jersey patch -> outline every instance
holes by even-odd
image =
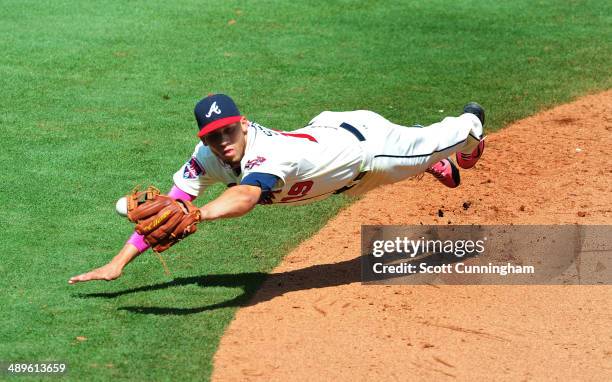
[[[184,168],[183,174],[183,178],[186,179],[195,179],[204,174],[206,174],[204,170],[197,161],[195,157],[192,157],[187,163]]]
[[[260,165],[267,160],[265,159],[267,158],[260,156],[258,156],[254,159],[250,160],[245,164],[245,168],[246,170],[250,170],[255,167]]]

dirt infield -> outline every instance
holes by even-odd
[[[446,189],[431,177],[407,181],[373,191],[341,213],[316,235],[296,248],[270,276],[248,306],[240,309],[223,338],[215,358],[214,381],[367,380],[575,380],[612,380],[612,286],[362,286],[359,281],[360,225],[365,224],[575,224],[612,224],[612,162],[606,157],[612,145],[612,90],[596,95],[588,96],[513,124],[499,133],[489,135],[484,156],[475,169],[462,171],[462,185],[456,189]]]

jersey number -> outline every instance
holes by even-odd
[[[288,196],[281,199],[281,202],[285,202],[297,199],[303,198],[311,189],[313,185],[313,181],[306,181],[302,182],[295,183],[288,192]]]

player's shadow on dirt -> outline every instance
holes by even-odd
[[[203,287],[219,287],[242,288],[244,293],[234,298],[223,302],[195,308],[159,307],[125,306],[118,309],[135,313],[163,315],[188,315],[223,308],[255,305],[282,295],[288,292],[311,289],[338,286],[361,281],[361,257],[350,260],[332,264],[317,265],[286,272],[270,274],[259,272],[231,274],[209,275],[181,278],[177,278],[169,282],[156,284],[114,292],[93,293],[76,295],[83,298],[113,298],[134,293],[146,292],[194,284]],[[435,256],[418,260],[430,264],[439,264],[439,257]]]

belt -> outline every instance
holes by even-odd
[[[363,141],[367,140],[365,138],[358,129],[351,125],[345,122],[344,122],[339,126],[342,128],[353,134],[359,141]]]
[[[355,136],[358,140],[362,142],[366,140],[359,130],[353,126],[345,122],[340,124],[340,127],[346,130]],[[354,178],[350,185],[345,186],[341,188],[334,192],[334,194],[339,194],[344,192],[355,186],[357,182],[363,178],[367,173],[367,171],[362,171]]]

